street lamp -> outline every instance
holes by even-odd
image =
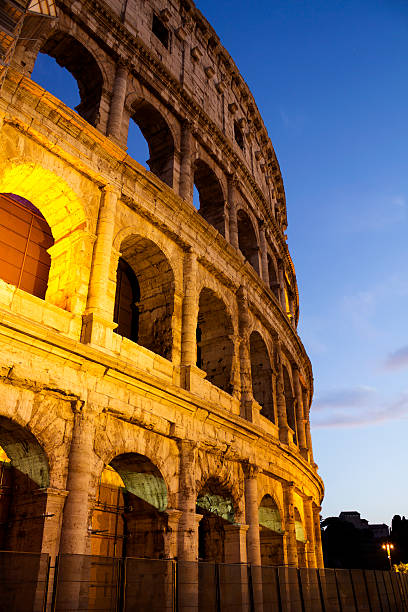
[[[387,543],[389,542],[382,544],[382,549],[383,549],[387,551],[387,556],[389,561],[390,567],[390,571],[391,569],[392,571],[391,549],[392,551],[394,547],[392,543]]]

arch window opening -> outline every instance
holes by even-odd
[[[51,260],[48,250],[54,243],[51,229],[40,211],[29,201],[15,194],[0,194],[0,276],[4,281],[17,287],[39,298],[44,299],[46,293]]]
[[[151,172],[155,175],[170,187],[173,187],[174,157],[174,140],[170,128],[161,113],[145,100],[141,100],[133,105],[131,113],[131,118],[138,127],[147,144],[149,153],[149,157],[143,165],[147,164]],[[132,128],[130,135],[129,143],[134,151],[140,156],[144,150],[141,143],[140,134]]]
[[[41,49],[31,77],[70,107],[74,109],[82,117],[93,126],[97,126],[99,122],[99,112],[103,86],[103,76],[96,60],[86,47],[73,37],[62,32],[57,32],[44,43]],[[57,70],[57,65],[67,70],[77,82],[77,88],[64,72]],[[44,59],[42,53],[54,59],[57,63]],[[77,105],[77,92],[79,92],[80,101]]]
[[[294,511],[295,523],[296,539],[297,549],[298,563],[298,567],[307,567],[306,558],[306,538],[299,510],[296,507]]]
[[[129,122],[127,145],[127,153],[135,160],[147,170],[150,170],[148,163],[149,157],[150,157],[148,144],[138,124],[132,119]]]
[[[259,275],[259,250],[256,236],[253,225],[247,213],[241,209],[238,213],[237,217],[238,221],[238,238],[239,248],[244,256]]]
[[[236,142],[242,151],[244,151],[245,146],[244,141],[244,135],[242,130],[237,121],[234,121],[234,137]]]
[[[261,559],[262,565],[275,566],[279,566],[284,565],[284,558],[283,535],[282,521],[278,507],[273,497],[269,495],[265,495],[262,500],[259,509],[260,540],[261,554]]]
[[[207,380],[227,393],[232,393],[233,389],[232,380],[232,365],[234,346],[231,337],[233,330],[231,320],[227,313],[224,302],[220,299],[210,289],[203,289],[200,295],[198,319],[196,336],[197,340],[197,366],[207,373]]]
[[[166,510],[168,502],[167,487],[160,471],[147,457],[136,453],[128,453],[116,457],[103,469],[92,514],[91,543],[91,554],[117,558],[130,557],[160,559],[165,557],[165,540],[168,527]]]
[[[210,479],[198,494],[196,510],[197,514],[201,514],[203,517],[200,522],[198,531],[199,539],[199,549],[198,554],[199,560],[216,562],[217,563],[224,563],[227,554],[226,548],[225,527],[234,523],[234,504],[230,494],[216,479]]]
[[[224,196],[221,185],[216,175],[206,163],[200,160],[196,160],[194,167],[194,187],[193,202],[199,213],[203,218],[225,237],[225,225],[226,221],[225,214],[225,203]]]
[[[261,414],[274,423],[275,423],[275,414],[273,388],[273,378],[271,365],[266,345],[259,332],[253,332],[250,337],[250,350],[251,372],[253,396],[261,407]]]
[[[279,281],[276,267],[272,257],[268,254],[267,258],[268,264],[269,285],[271,289],[278,301],[280,301],[280,285]]]
[[[4,550],[24,552],[41,552],[43,540],[44,523],[47,501],[46,489],[49,485],[49,467],[46,455],[35,437],[26,429],[4,417],[0,417],[0,550]]]
[[[291,380],[288,372],[285,366],[283,366],[284,384],[284,391],[286,407],[287,420],[289,427],[293,430],[294,434],[293,440],[296,445],[297,443],[297,433],[296,422],[295,403],[295,399],[292,386]]]
[[[163,23],[155,14],[153,14],[152,27],[152,31],[155,36],[159,39],[163,46],[167,49],[169,48],[169,31],[167,27]]]
[[[121,249],[123,257],[119,260],[117,272],[117,281],[114,312],[114,320],[119,324],[116,332],[161,356],[167,359],[171,359],[172,351],[172,321],[174,305],[174,275],[169,263],[162,251],[151,241],[142,237],[133,235],[123,241]]]

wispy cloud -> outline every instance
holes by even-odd
[[[314,428],[351,427],[374,424],[385,421],[408,418],[408,392],[402,393],[399,397],[387,402],[381,399],[376,389],[368,386],[357,386],[359,387],[337,389],[316,400],[312,406],[311,417]]]
[[[408,346],[406,345],[389,354],[385,362],[385,368],[389,370],[395,370],[403,368],[408,367]]]

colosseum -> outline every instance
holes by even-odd
[[[313,391],[312,367],[298,334],[299,300],[295,271],[287,246],[285,193],[276,155],[251,92],[213,28],[190,0],[4,0],[0,13],[1,94],[0,99],[0,318],[0,543],[2,570],[40,573],[43,563],[51,568],[46,589],[60,576],[60,610],[119,610],[100,601],[115,597],[123,570],[145,580],[132,594],[144,594],[147,606],[127,605],[126,610],[171,610],[165,584],[177,567],[179,609],[206,610],[200,592],[210,594],[215,574],[222,591],[235,598],[228,610],[245,609],[246,588],[239,574],[251,568],[256,610],[262,610],[263,567],[323,568],[319,515],[324,487],[313,458],[309,414]],[[30,78],[40,54],[51,56],[77,80],[81,103],[73,110]],[[128,129],[136,123],[149,148],[148,170],[127,154]],[[18,607],[19,588],[8,610],[40,610],[38,587],[27,586],[24,597],[33,588],[33,607]]]

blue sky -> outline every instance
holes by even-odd
[[[393,514],[408,514],[408,498],[405,469],[408,459],[407,433],[408,429],[408,270],[408,178],[407,157],[408,129],[408,6],[404,0],[261,0],[249,3],[243,0],[197,0],[197,5],[216,30],[253,92],[276,151],[284,179],[288,211],[288,241],[298,277],[301,310],[299,331],[313,364],[316,387],[311,420],[315,457],[326,486],[323,516],[338,515],[341,510],[357,510],[371,522],[390,522]],[[46,64],[36,66],[35,79],[45,85],[51,70]]]

